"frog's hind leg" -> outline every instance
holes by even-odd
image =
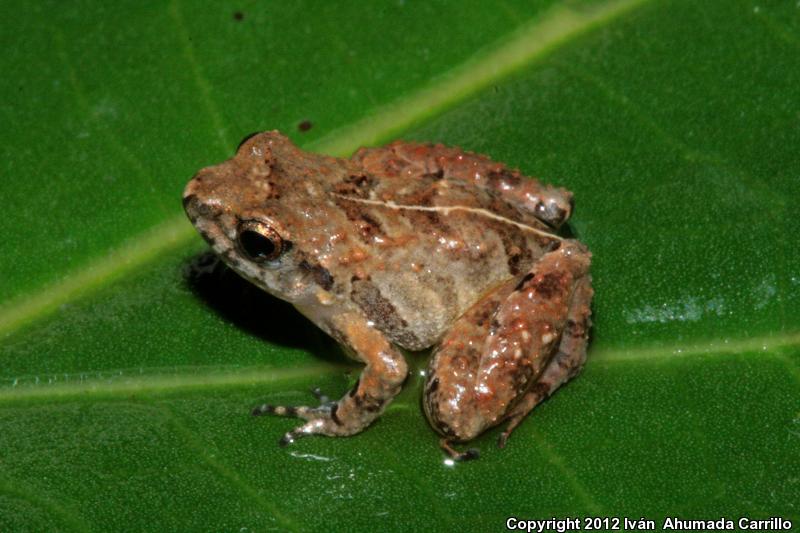
[[[589,272],[590,255],[582,244],[566,239],[558,249],[548,253],[525,275],[496,287],[458,319],[431,358],[423,405],[431,425],[445,438],[441,447],[450,455],[455,456],[450,443],[471,440],[487,429],[509,419],[513,429],[544,395],[535,393],[547,385],[548,395],[579,368],[585,354],[585,330],[588,326],[589,303],[592,295]]]
[[[588,339],[588,332],[591,325],[590,316],[590,304],[593,293],[590,278],[586,277],[578,282],[570,304],[567,319],[558,350],[546,367],[537,381],[526,394],[507,415],[508,425],[498,439],[498,447],[503,448],[512,432],[537,405],[547,398],[564,383],[579,373],[586,359],[586,351]]]

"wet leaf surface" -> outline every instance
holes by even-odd
[[[506,2],[499,4],[392,4],[225,3],[21,4],[4,20],[0,116],[3,216],[0,223],[0,530],[302,530],[503,528],[507,517],[600,516],[712,518],[781,516],[800,521],[800,261],[797,199],[800,195],[800,10],[791,2]],[[359,368],[289,306],[262,294],[225,270],[195,275],[206,249],[180,211],[180,190],[195,170],[228,157],[247,133],[279,128],[305,147],[339,155],[398,136],[461,145],[572,189],[577,199],[570,230],[593,250],[596,295],[593,339],[585,372],[535,411],[501,452],[494,447],[497,430],[477,439],[481,460],[447,466],[418,405],[425,354],[409,355],[414,371],[406,389],[374,427],[351,439],[306,439],[284,450],[275,443],[294,421],[249,417],[250,408],[259,402],[307,403],[314,385],[335,396],[355,381]]]

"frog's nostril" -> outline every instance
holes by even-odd
[[[203,201],[195,194],[188,194],[183,199],[183,203],[184,209],[188,217],[193,224],[200,218],[211,219],[216,217],[219,213],[219,209],[216,208]]]
[[[183,206],[186,213],[189,218],[193,221],[196,219],[198,212],[198,204],[199,202],[197,196],[194,194],[189,194],[183,197]]]
[[[184,209],[188,210],[190,208],[189,206],[197,202],[197,196],[194,194],[189,194],[183,198],[183,203]]]

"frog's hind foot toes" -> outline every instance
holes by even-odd
[[[452,460],[460,462],[478,459],[480,455],[479,449],[474,448],[470,448],[462,452],[453,448],[449,439],[445,438],[440,440],[440,447]]]
[[[500,435],[497,440],[497,446],[501,449],[505,448],[509,438],[515,429],[535,406],[543,399],[542,396],[536,393],[528,393],[516,407],[505,430]]]
[[[503,450],[506,446],[508,439],[510,435],[511,431],[506,430],[498,437],[497,442],[497,447]]]
[[[497,440],[497,446],[500,450],[505,448],[512,433],[518,424],[512,424],[514,425],[509,424],[509,425],[499,436]]]

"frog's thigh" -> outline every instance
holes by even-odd
[[[498,440],[498,446],[504,447],[510,434],[536,405],[548,397],[564,383],[579,373],[586,359],[586,351],[590,324],[590,304],[593,293],[591,285],[591,278],[588,276],[578,281],[570,304],[567,320],[562,333],[558,350],[536,382],[520,401],[507,414],[508,425]]]
[[[336,403],[318,408],[299,407],[293,408],[272,407],[269,411],[278,414],[288,414],[308,419],[308,422],[286,434],[280,442],[287,444],[302,436],[317,434],[332,436],[342,436],[356,434],[365,428],[379,416],[390,402],[400,391],[408,373],[407,365],[402,355],[385,337],[382,333],[367,324],[365,319],[353,313],[343,313],[334,318],[332,326],[336,332],[337,340],[347,345],[366,365],[353,389]]]
[[[575,299],[587,300],[591,294],[588,280],[589,254],[582,245],[574,241],[564,241],[558,249],[547,254],[523,278],[510,281],[493,290],[459,319],[443,341],[431,361],[425,391],[425,408],[432,425],[447,438],[456,441],[470,440],[488,428],[501,422],[515,412],[514,408],[536,384],[550,362],[569,319]]]

